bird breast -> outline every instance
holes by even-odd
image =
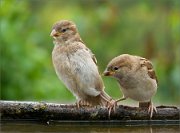
[[[77,97],[84,97],[87,95],[92,95],[96,96],[100,94],[100,91],[97,91],[96,88],[101,87],[102,87],[102,83],[101,82],[96,64],[93,61],[90,54],[89,53],[86,49],[82,48],[83,49],[78,49],[71,51],[70,52],[68,48],[67,50],[67,46],[55,46],[55,47],[52,54],[53,62],[56,72],[58,76],[64,83],[69,90]]]
[[[125,96],[137,101],[141,101],[146,102],[144,101],[149,101],[154,94],[156,93],[157,89],[157,84],[155,80],[150,78],[146,72],[144,71],[138,71],[138,72],[132,75],[130,75],[122,79],[119,82],[122,89],[122,91],[124,95]]]

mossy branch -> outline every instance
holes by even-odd
[[[64,120],[85,121],[90,121],[119,120],[123,121],[140,120],[148,120],[149,122],[149,115],[146,109],[135,107],[124,106],[120,105],[117,107],[115,112],[112,111],[110,118],[108,116],[108,111],[106,108],[100,107],[95,107],[91,108],[87,107],[82,107],[78,109],[75,105],[69,105],[52,103],[38,102],[31,102],[9,101],[0,101],[0,107],[1,119],[4,120],[27,120],[46,121],[55,120],[62,121],[60,120],[66,121]],[[170,106],[158,106],[157,109],[157,113],[154,114],[151,120],[172,120],[179,121],[180,119],[180,110],[178,107]]]

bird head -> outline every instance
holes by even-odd
[[[130,71],[132,66],[131,63],[129,55],[126,54],[122,54],[124,55],[121,55],[112,59],[107,66],[107,67],[103,73],[104,76],[110,76],[118,79],[123,77],[127,75]]]
[[[63,20],[56,22],[53,26],[50,35],[52,37],[57,41],[65,42],[66,41],[75,37],[76,35],[77,34],[78,34],[76,26],[72,21],[64,20]]]

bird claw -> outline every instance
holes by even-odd
[[[113,110],[115,112],[117,104],[117,101],[112,99],[108,104],[107,108],[108,110],[108,117],[110,120],[111,111]]]
[[[80,104],[81,100],[80,100],[75,103],[77,108],[79,109],[80,108]]]
[[[76,102],[76,105],[78,109],[83,106],[86,106],[91,107],[92,105],[88,102],[84,100],[80,100]]]
[[[157,110],[155,106],[153,106],[153,102],[152,104],[151,102],[148,108],[148,112],[150,115],[150,120],[152,118],[153,114],[153,112],[157,113]]]

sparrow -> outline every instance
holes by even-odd
[[[139,107],[144,107],[142,106],[146,105],[148,109],[148,113],[150,114],[151,119],[153,115],[153,111],[157,112],[156,108],[153,104],[151,100],[152,96],[154,96],[157,90],[157,85],[158,81],[154,69],[153,71],[153,66],[151,62],[143,57],[126,54],[122,54],[122,55],[116,57],[111,60],[108,64],[103,74],[105,76],[109,76],[115,78],[118,82],[121,88],[123,95],[123,97],[117,100],[116,99],[116,104],[113,105],[113,109],[117,104],[117,102],[130,98],[134,100],[139,102]]]
[[[108,106],[108,104],[112,103],[112,99],[104,90],[104,85],[101,77],[99,73],[97,65],[97,61],[94,54],[91,51],[84,43],[81,38],[74,22],[66,20],[62,20],[57,22],[53,25],[50,35],[54,40],[53,43],[54,43],[54,47],[52,53],[52,59],[54,68],[56,73],[59,78],[76,98],[77,100],[76,105],[77,103],[77,107],[85,105],[92,106]]]

